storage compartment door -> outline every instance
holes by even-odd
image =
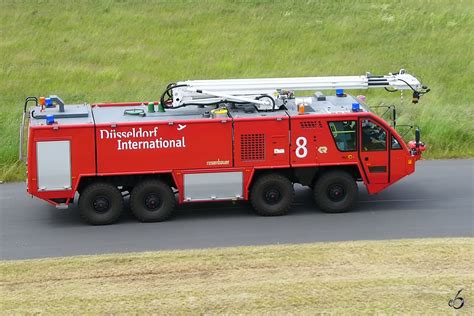
[[[38,190],[44,191],[61,190],[71,189],[71,172],[70,149],[70,141],[40,141],[36,143],[37,157],[37,166],[38,186]]]
[[[195,201],[222,200],[229,200],[242,199],[243,195],[243,172],[217,172],[214,173],[184,174],[184,199],[186,202]]]

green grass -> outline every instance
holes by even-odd
[[[472,238],[448,238],[383,241],[368,241],[269,246],[157,252],[153,253],[108,255],[0,262],[0,308],[4,314],[178,314],[305,314],[325,313],[355,315],[364,314],[450,314],[455,311],[447,304],[462,287],[461,297],[466,301],[461,314],[472,315],[474,297],[472,293],[474,244]]]
[[[393,1],[251,1],[245,2],[217,1],[14,1],[2,0],[0,6],[0,180],[11,180],[23,177],[17,162],[18,129],[22,104],[24,97],[57,94],[69,103],[78,102],[157,100],[166,84],[179,80],[203,78],[231,78],[365,74],[366,70],[379,75],[403,67],[422,78],[433,90],[417,105],[410,105],[406,94],[402,105],[398,93],[390,94],[380,91],[367,91],[369,103],[399,104],[400,123],[416,122],[423,131],[423,137],[429,146],[425,156],[431,158],[474,157],[473,109],[472,89],[474,74],[472,32],[474,21],[472,1],[411,0]]]

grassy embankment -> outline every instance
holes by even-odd
[[[69,103],[80,102],[156,100],[167,83],[185,79],[210,78],[233,78],[364,74],[367,70],[379,75],[404,67],[421,77],[434,90],[415,106],[408,103],[409,95],[405,93],[405,102],[399,106],[401,123],[416,122],[423,131],[423,138],[428,144],[427,158],[473,157],[474,153],[472,80],[474,63],[471,33],[474,21],[472,1],[406,0],[385,3],[360,1],[290,1],[235,3],[228,1],[173,1],[160,3],[128,1],[16,1],[5,0],[0,3],[0,180],[13,180],[23,178],[23,167],[17,161],[18,129],[22,104],[25,96],[57,94]],[[372,105],[380,102],[400,104],[399,94],[388,94],[382,91],[366,92]]]
[[[118,255],[89,256],[66,258],[0,262],[0,309],[5,313],[92,314],[102,313],[211,314],[245,313],[272,314],[330,312],[338,314],[383,313],[448,314],[454,311],[447,304],[460,288],[466,305],[459,311],[467,315],[473,312],[474,297],[472,293],[474,245],[471,238],[452,239],[430,239],[387,241],[369,241],[297,245],[229,248]]]

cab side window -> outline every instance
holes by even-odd
[[[375,123],[369,120],[362,120],[362,151],[385,151],[387,147],[387,132],[382,127]]]
[[[333,137],[337,147],[341,151],[356,151],[356,142],[357,136],[356,129],[357,125],[356,121],[333,121],[328,123]]]
[[[399,149],[403,149],[402,148],[398,140],[393,136],[392,135],[391,149],[395,150]]]

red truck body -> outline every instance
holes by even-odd
[[[61,106],[37,104],[29,111],[27,189],[30,194],[61,208],[67,207],[79,195],[79,207],[84,218],[92,224],[107,224],[116,221],[123,207],[122,194],[131,193],[131,210],[142,221],[156,221],[166,219],[174,206],[174,195],[178,203],[229,200],[249,200],[260,215],[281,215],[287,212],[291,203],[294,182],[313,188],[317,204],[323,211],[334,212],[346,211],[352,207],[357,193],[356,181],[363,182],[371,195],[377,193],[415,171],[415,163],[421,156],[422,146],[405,143],[393,127],[372,112],[363,101],[350,95],[324,96],[319,94],[301,105],[296,97],[285,101],[285,105],[270,111],[257,111],[232,103],[212,107],[204,106],[191,106],[174,109],[157,107],[158,103],[110,103]]]

